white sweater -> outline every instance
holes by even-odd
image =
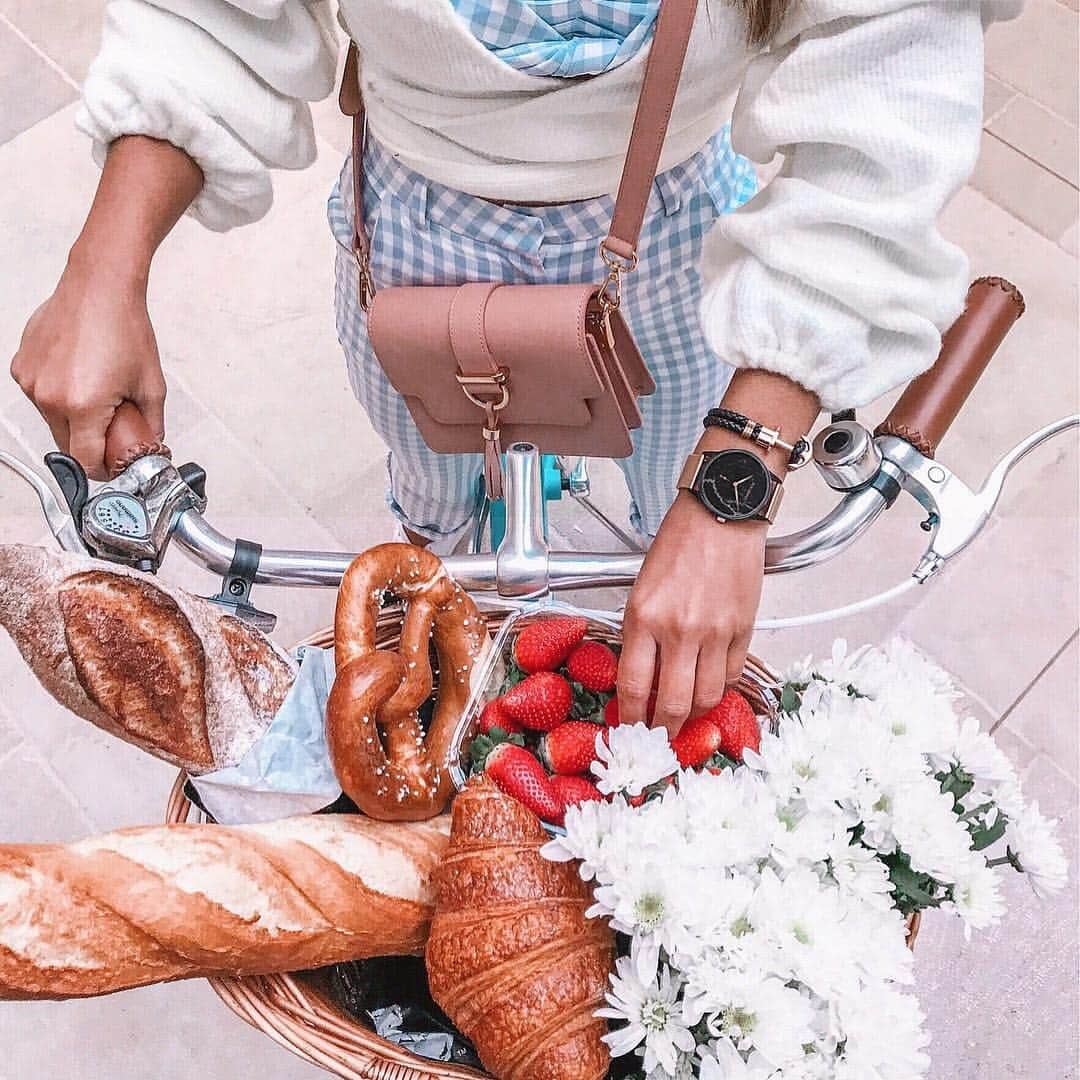
[[[730,364],[779,371],[813,390],[830,410],[864,404],[931,365],[943,330],[962,309],[967,259],[936,230],[936,216],[974,166],[980,134],[984,23],[1016,15],[1022,0],[797,0],[777,39],[764,51],[747,49],[743,21],[730,0],[701,2],[660,168],[691,157],[727,119],[725,105],[736,92],[732,143],[757,163],[784,154],[784,169],[761,194],[711,232],[706,253],[703,321],[710,344]],[[314,160],[315,143],[309,106],[332,91],[338,45],[327,0],[111,0],[100,52],[89,72],[78,123],[94,140],[97,159],[122,134],[144,133],[182,147],[201,165],[206,183],[191,211],[208,228],[222,230],[260,218],[272,203],[270,168],[301,168]],[[438,182],[487,198],[568,201],[616,190],[646,52],[601,75],[581,81],[528,75],[505,64],[477,41],[447,0],[339,0],[339,21],[360,45],[370,128],[406,165]]]

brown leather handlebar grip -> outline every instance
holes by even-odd
[[[158,439],[137,407],[129,401],[124,401],[116,410],[105,437],[105,468],[109,477],[113,478],[141,457],[154,454],[169,457],[171,453],[166,445]]]
[[[927,457],[934,457],[938,445],[954,420],[1000,344],[1025,308],[1024,298],[1016,287],[1002,277],[984,277],[976,280],[969,289],[964,311],[943,336],[941,350],[935,364],[909,384],[875,434],[896,436],[905,440]]]

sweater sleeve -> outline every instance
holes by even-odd
[[[269,168],[303,168],[316,158],[315,136],[308,102],[326,97],[333,85],[338,47],[327,0],[111,0],[107,7],[100,50],[89,71],[76,123],[93,139],[95,159],[102,163],[109,144],[122,135],[141,134],[167,141],[186,151],[200,165],[206,181],[189,213],[210,229],[221,231],[259,219],[273,202]]]
[[[751,61],[735,107],[732,131],[734,148],[759,163],[784,154],[784,168],[760,194],[713,229],[706,252],[702,316],[708,340],[720,357],[737,367],[765,368],[784,375],[815,391],[826,410],[864,405],[933,364],[942,332],[961,311],[968,272],[965,254],[942,237],[935,223],[940,211],[972,171],[978,152],[982,113],[984,22],[1016,15],[1020,0],[815,0],[799,3],[769,50]]]

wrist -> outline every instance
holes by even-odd
[[[104,285],[111,291],[121,290],[145,297],[154,250],[152,246],[132,240],[124,241],[99,237],[88,226],[75,242],[69,252],[63,277],[82,283]]]

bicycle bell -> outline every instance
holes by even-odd
[[[856,491],[872,482],[877,475],[882,461],[882,456],[869,431],[856,421],[843,420],[832,423],[820,431],[813,441],[812,452],[815,465],[825,481],[831,488],[844,492]]]
[[[67,502],[72,519],[91,554],[150,572],[156,571],[168,545],[175,516],[189,509],[205,510],[205,473],[198,465],[188,464],[178,468],[163,454],[151,454],[138,458],[116,477],[106,483],[91,496],[85,472],[76,460],[65,454],[51,453],[45,459]]]

